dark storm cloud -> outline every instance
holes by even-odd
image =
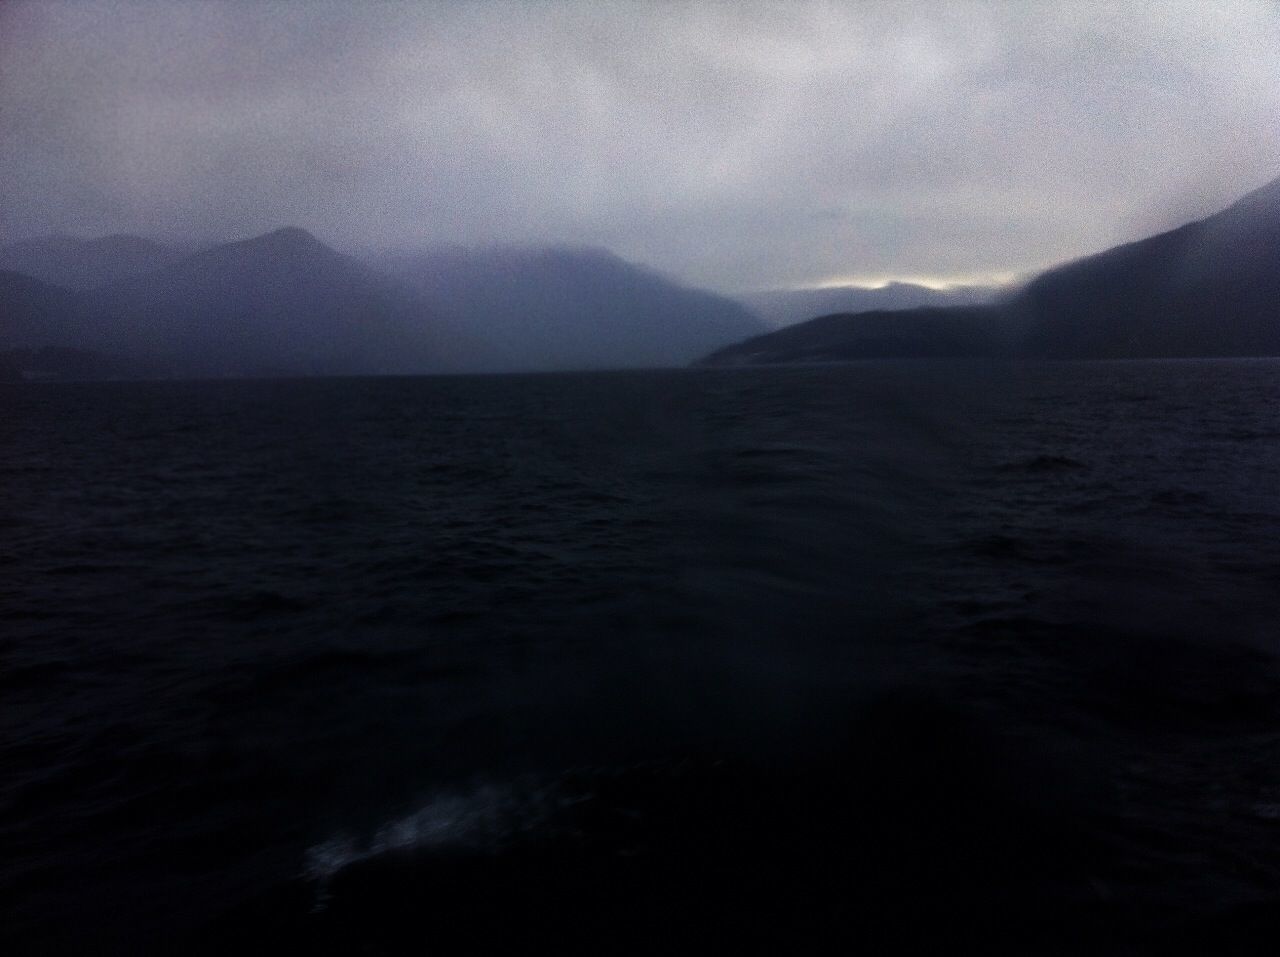
[[[984,277],[1032,269],[1206,212],[1280,172],[1280,8],[1262,0],[1192,3],[851,3],[776,4],[507,3],[9,3],[0,8],[0,223],[10,238],[54,231],[88,234],[125,230],[200,238],[236,237],[291,222],[351,248],[500,240],[593,243],[713,287],[734,289],[846,277]]]

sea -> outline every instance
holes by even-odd
[[[883,361],[823,366],[528,375],[223,381],[49,382],[0,385],[0,944],[8,954],[154,954],[726,953],[750,947],[774,953],[1275,954],[1280,928],[1280,360],[1190,360],[1063,363]]]

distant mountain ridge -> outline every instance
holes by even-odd
[[[685,365],[699,358],[706,364],[835,361],[864,358],[1016,355],[1043,358],[1280,355],[1280,178],[1205,219],[1048,270],[1022,288],[990,305],[938,306],[834,314],[774,331],[741,302],[687,286],[603,250],[556,247],[453,248],[390,260],[381,269],[334,250],[301,228],[289,227],[189,254],[138,237],[114,236],[96,240],[49,239],[8,246],[0,259],[67,278],[61,285],[20,270],[0,268],[0,350],[18,362],[52,362],[60,368],[129,370],[164,375],[283,375],[545,370]],[[912,296],[917,290],[889,288],[884,295]]]
[[[117,234],[93,239],[83,239],[61,236],[18,242],[0,248],[0,268],[26,274],[47,283],[75,289],[90,289],[121,280],[127,277],[158,270],[182,258],[182,251],[139,236]]]
[[[303,229],[288,226],[253,238],[216,245],[192,254],[147,258],[160,244],[134,245],[134,260],[112,259],[115,279],[87,287],[88,272],[72,270],[80,288],[61,287],[18,272],[0,271],[0,349],[29,362],[49,348],[102,353],[101,369],[150,369],[168,375],[285,375],[547,370],[685,365],[709,349],[765,328],[755,316],[737,302],[682,285],[602,250],[543,247],[496,247],[480,250],[453,249],[399,259],[379,268],[333,250]],[[25,254],[122,248],[119,236],[95,244],[57,239],[26,243]],[[79,361],[63,367],[92,368]]]
[[[1003,292],[999,287],[972,285],[937,289],[913,283],[895,281],[876,287],[841,286],[770,290],[738,295],[737,299],[758,315],[770,326],[780,327],[804,321],[814,317],[843,313],[876,312],[950,306],[969,306],[989,303]]]
[[[427,306],[365,264],[333,250],[304,230],[289,226],[254,238],[211,247],[151,273],[131,277],[92,292],[92,307],[97,315],[108,318],[92,346],[151,356],[189,367],[194,359],[210,373],[339,374],[361,372],[447,371],[483,361],[483,349],[433,316]]]
[[[394,274],[443,313],[488,335],[507,369],[573,369],[684,366],[716,346],[764,330],[766,326],[744,306],[728,298],[680,284],[652,270],[631,264],[610,252],[594,248],[497,246],[477,249],[454,247],[397,259],[390,267]]]
[[[63,346],[83,339],[92,333],[86,306],[74,292],[16,271],[0,269],[0,347],[25,348],[48,346]]]
[[[850,360],[880,357],[1011,355],[1058,359],[1280,355],[1280,182],[1277,178],[1221,212],[1178,228],[1047,270],[1014,293],[986,307],[841,314],[823,317],[717,350],[700,360],[709,365]]]
[[[99,367],[177,376],[290,375],[447,371],[484,364],[486,351],[466,334],[435,318],[428,307],[374,269],[334,251],[302,229],[284,228],[255,238],[218,245],[90,289],[67,289],[14,272],[0,272],[0,296],[6,304],[0,326],[0,349],[33,361],[48,349],[88,351],[103,357]]]

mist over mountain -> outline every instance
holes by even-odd
[[[13,270],[0,270],[0,351],[58,349],[98,351],[114,360],[95,367],[175,375],[330,374],[548,370],[680,366],[703,357],[711,364],[825,361],[865,358],[1009,355],[1055,358],[1280,355],[1280,186],[1278,179],[1204,220],[1048,270],[1015,292],[989,305],[953,303],[993,294],[979,287],[940,292],[902,283],[868,291],[849,287],[765,293],[750,299],[774,323],[804,309],[879,301],[880,308],[836,313],[769,332],[767,322],[738,301],[689,287],[600,249],[502,246],[474,249],[453,247],[389,259],[379,268],[335,251],[302,229],[288,228],[181,257],[158,244],[119,235],[95,241],[38,240],[6,248],[5,255],[49,275],[57,273],[76,289]],[[83,360],[60,353],[59,368],[91,368]],[[909,307],[920,300],[949,303]]]
[[[88,304],[75,292],[14,271],[0,270],[0,381],[17,379],[24,375],[78,378],[149,375],[153,370],[138,361],[99,353],[82,345],[98,338],[97,320]]]
[[[891,282],[876,288],[852,286],[770,290],[740,295],[735,297],[771,326],[780,327],[831,314],[916,309],[926,307],[968,306],[988,303],[1002,292],[998,287],[973,285],[937,289],[908,282]]]
[[[1280,182],[1279,178],[1253,192],[1221,212],[1170,231],[1051,269],[1033,280],[1007,306],[1024,329],[1023,349],[1031,355],[1071,358],[1280,355]]]
[[[828,315],[718,350],[702,360],[709,365],[725,364],[836,361],[867,358],[996,355],[1012,354],[1053,359],[1280,355],[1280,182],[1278,178],[1218,213],[1176,229],[1050,269],[1014,293],[989,306]]]
[[[28,240],[0,247],[0,268],[23,273],[46,282],[75,289],[90,289],[163,268],[183,258],[183,251],[141,237],[129,235],[112,235],[93,239],[81,239],[59,236]]]
[[[255,238],[218,245],[154,268],[141,269],[144,256],[111,260],[117,271],[139,268],[105,285],[70,290],[17,272],[0,272],[0,292],[9,308],[0,330],[0,349],[38,350],[45,347],[96,351],[168,375],[415,373],[449,371],[524,371],[685,365],[709,350],[766,328],[750,311],[732,300],[682,285],[602,250],[512,247],[473,250],[453,248],[388,260],[379,268],[333,250],[301,228],[283,228]],[[82,287],[88,283],[89,271],[68,253],[59,264]],[[36,262],[34,251],[71,250],[57,238],[23,244],[29,260]],[[113,238],[74,246],[77,251],[125,248]],[[36,264],[52,272],[49,255]]]
[[[503,368],[538,370],[683,366],[711,349],[765,329],[764,323],[739,303],[708,292],[683,286],[653,271],[629,263],[605,250],[584,248],[498,246],[480,249],[447,248],[394,260],[393,272],[441,313],[485,336],[500,356]]]
[[[0,347],[17,348],[51,345],[64,345],[83,340],[92,333],[86,310],[78,297],[71,291],[15,271],[0,270]]]
[[[284,228],[252,239],[215,246],[157,271],[129,278],[86,294],[91,310],[102,320],[88,346],[165,361],[181,371],[196,369],[209,374],[325,374],[442,371],[483,363],[484,349],[464,333],[435,317],[425,305],[367,265],[334,251],[301,228]]]

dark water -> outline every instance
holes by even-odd
[[[548,943],[564,951],[710,951],[757,942],[775,949],[886,952],[979,945],[988,953],[1272,953],[1280,930],[1280,364],[1269,360],[1002,366],[889,363],[827,368],[522,377],[9,386],[0,396],[0,933],[12,952],[478,952]]]

